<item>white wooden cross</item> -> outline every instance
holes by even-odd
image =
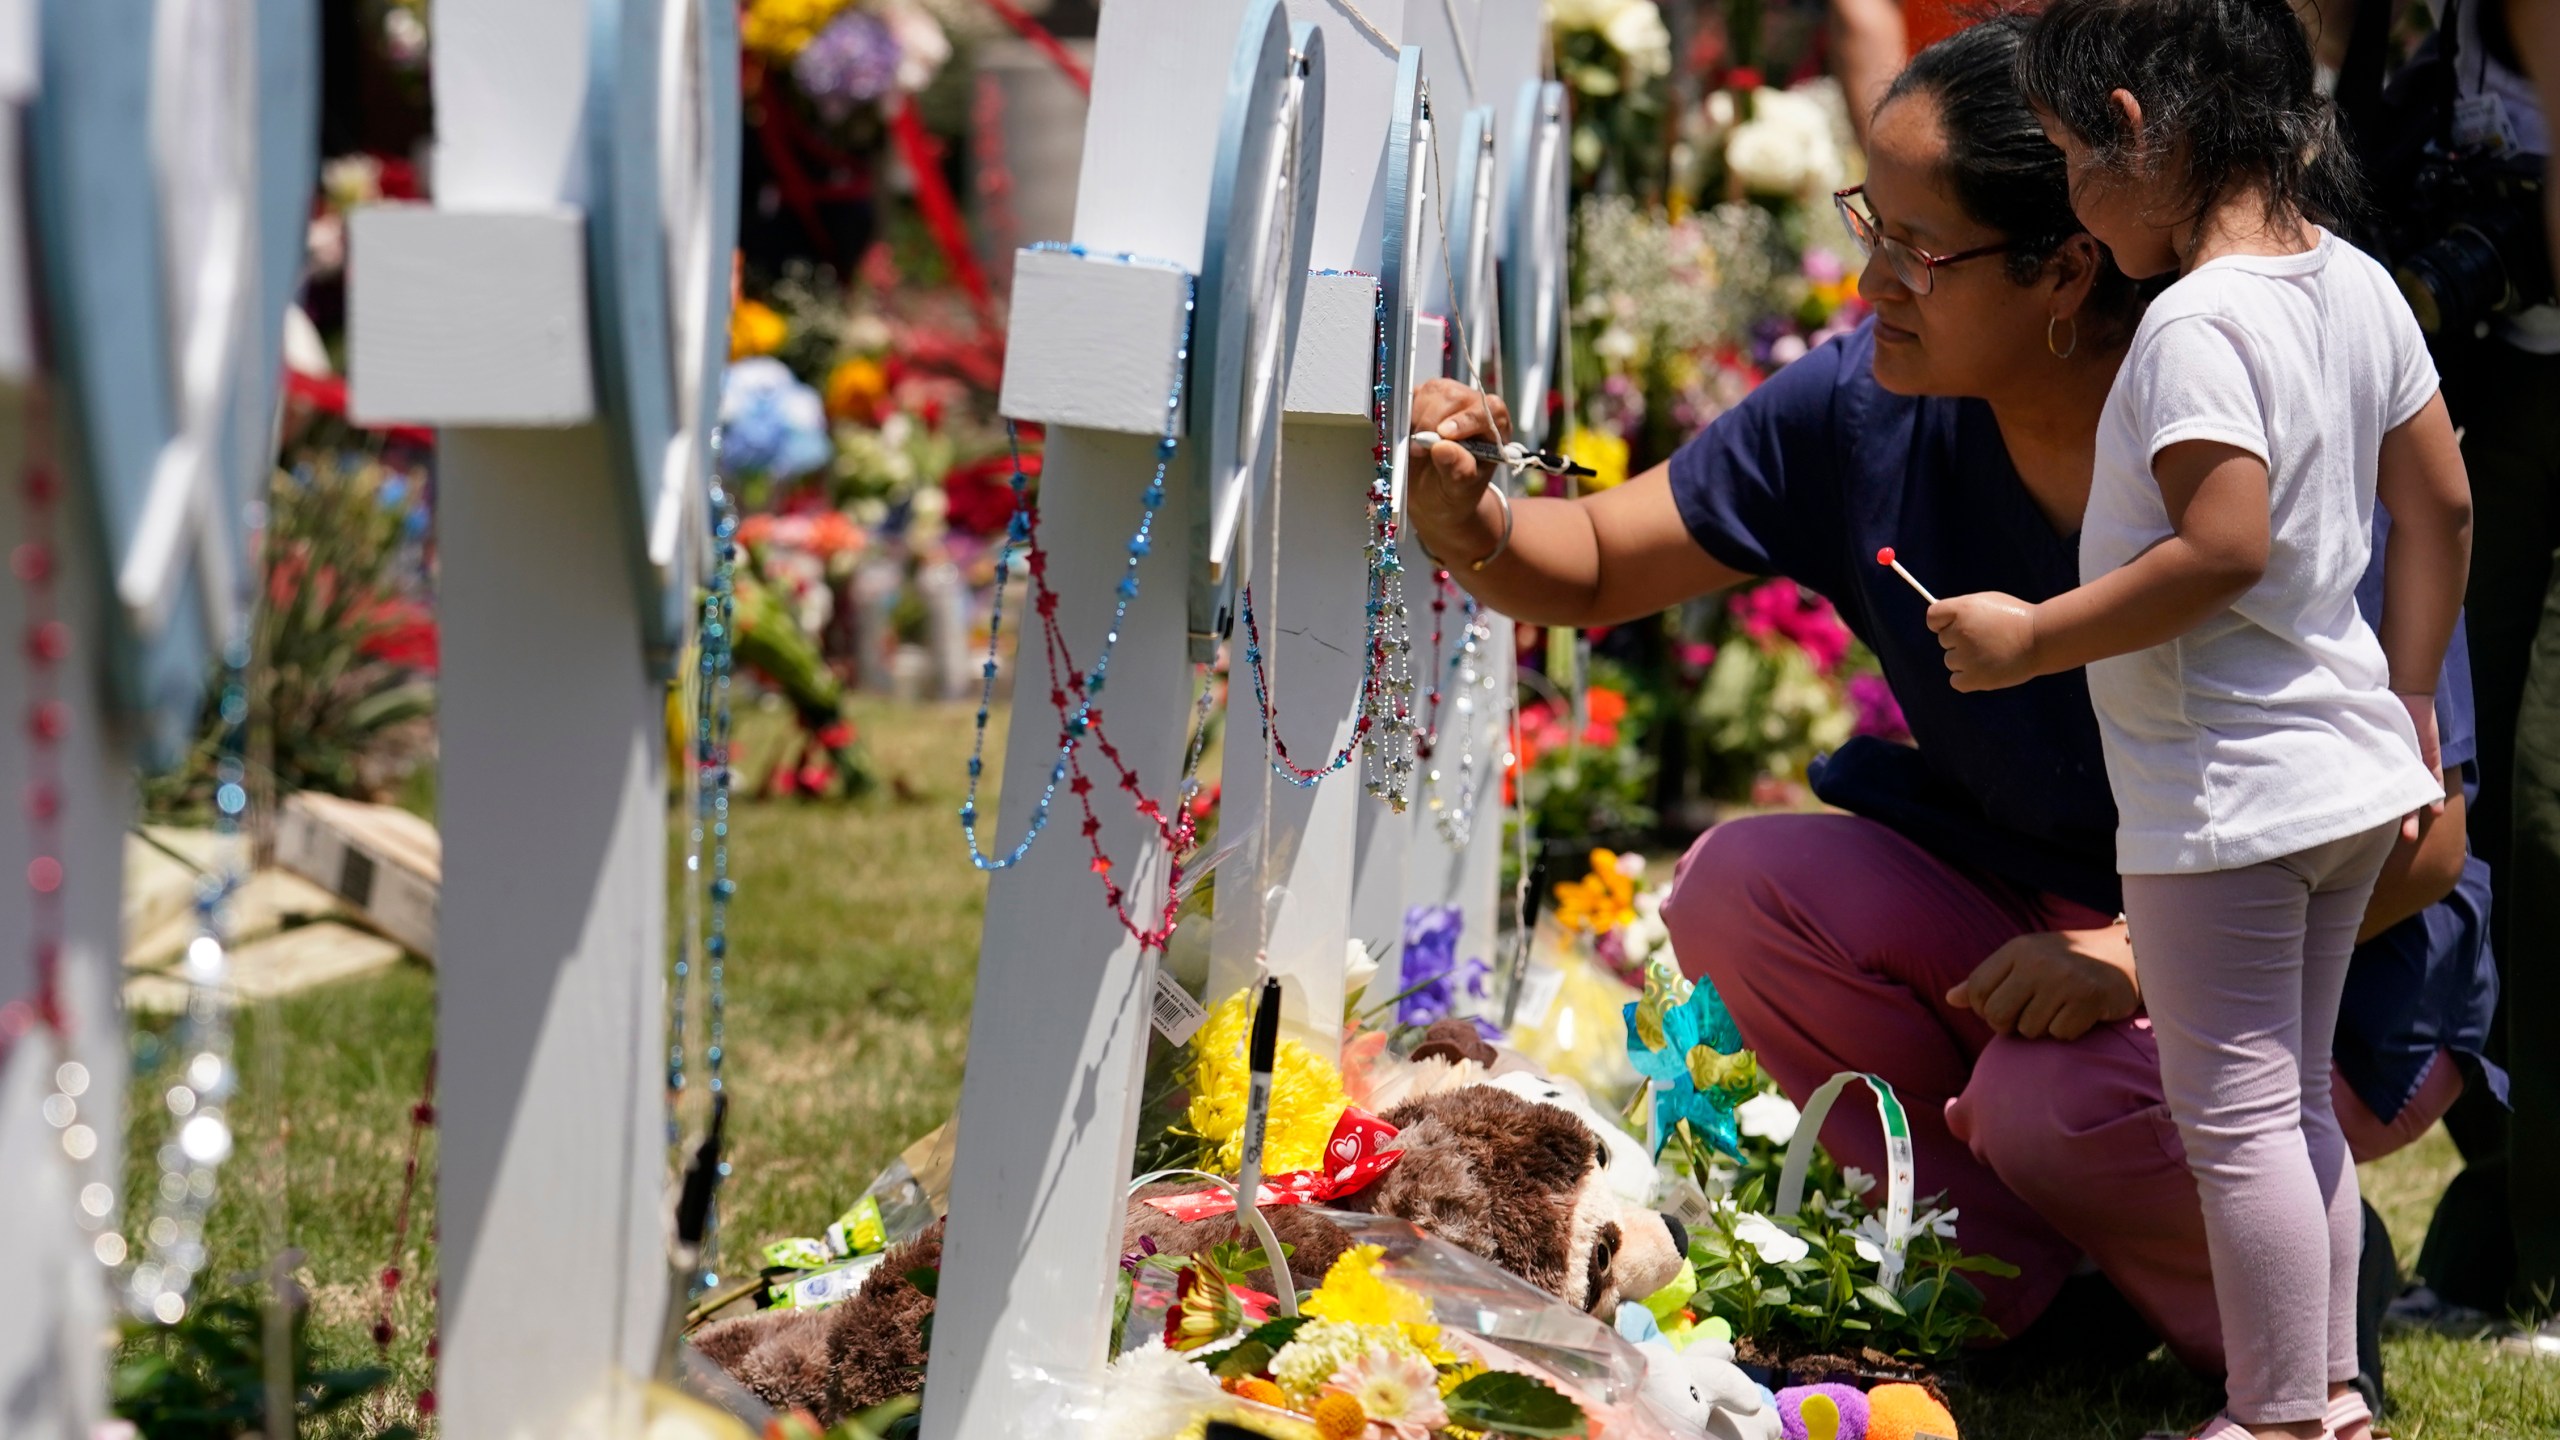
[[[263,491],[272,460],[282,325],[301,259],[303,225],[316,164],[316,11],[308,0],[91,0],[77,5],[10,0],[0,14],[0,404],[0,553],[29,540],[23,478],[39,465],[52,475],[49,593],[69,641],[50,688],[66,711],[57,748],[58,862],[62,1041],[38,1027],[0,1035],[0,1330],[0,1430],[12,1435],[84,1437],[105,1413],[115,1208],[123,1177],[122,861],[137,762],[167,763],[200,723],[205,676],[246,598],[245,502]],[[24,821],[0,831],[0,1007],[32,998],[34,913],[27,880],[38,834]],[[0,725],[0,783],[21,815],[32,771],[28,725]],[[0,714],[29,715],[33,668],[18,645],[0,672]],[[0,633],[26,633],[29,584],[0,580]],[[127,1214],[149,1211],[149,1192],[122,1198]]]
[[[1354,736],[1369,637],[1365,607],[1378,362],[1377,309],[1386,222],[1388,139],[1402,49],[1386,43],[1401,32],[1410,0],[1373,0],[1358,6],[1373,32],[1331,0],[1292,0],[1292,18],[1318,26],[1326,41],[1328,96],[1313,266],[1356,273],[1313,278],[1293,362],[1281,446],[1277,534],[1258,534],[1247,567],[1256,595],[1262,649],[1271,672],[1277,736],[1300,771],[1323,768]],[[1214,1004],[1245,987],[1263,964],[1284,983],[1284,1032],[1328,1056],[1340,1048],[1347,943],[1351,940],[1364,833],[1379,877],[1402,874],[1382,838],[1406,829],[1383,804],[1366,795],[1360,758],[1306,787],[1273,773],[1242,647],[1230,644],[1230,715],[1221,804],[1221,840],[1244,842],[1220,875],[1206,1002]],[[1362,941],[1389,939],[1402,907],[1360,906]],[[1429,572],[1416,564],[1404,580],[1407,607],[1428,627]]]
[[[702,483],[725,343],[737,143],[735,11],[725,0],[440,0],[435,24],[436,205],[360,212],[350,237],[352,406],[359,420],[439,424],[442,815],[446,846],[440,961],[442,1416],[450,1434],[480,1436],[636,1432],[636,1378],[656,1370],[667,1298],[664,1004],[667,808],[664,668],[684,641],[701,547]]]

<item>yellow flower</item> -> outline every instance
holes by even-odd
[[[730,333],[731,360],[769,355],[778,350],[788,337],[788,322],[772,308],[757,301],[746,300],[739,303],[733,312]]]
[[[854,0],[751,0],[740,17],[740,35],[743,48],[772,59],[788,61],[808,43]]]
[[[1242,1132],[1249,1082],[1245,1053],[1249,1022],[1244,991],[1220,1005],[1194,1038],[1188,1117],[1190,1131],[1215,1147],[1211,1167],[1232,1175],[1242,1163]],[[1338,1069],[1296,1040],[1284,1038],[1277,1047],[1263,1168],[1273,1174],[1318,1167],[1347,1101]]]
[[[1615,852],[1596,848],[1590,855],[1591,873],[1582,880],[1554,886],[1558,924],[1567,930],[1595,936],[1606,935],[1637,918],[1633,903],[1636,879],[1622,870]]]
[[[1321,1440],[1359,1440],[1368,1430],[1368,1418],[1359,1401],[1347,1394],[1337,1392],[1324,1395],[1314,1403],[1311,1413]]]
[[[1431,1303],[1420,1294],[1388,1278],[1383,1271],[1384,1249],[1373,1244],[1349,1248],[1338,1258],[1304,1304],[1303,1313],[1312,1318],[1365,1326],[1394,1326],[1435,1364],[1453,1357],[1439,1345],[1439,1328],[1432,1323]]]
[[[1582,479],[1581,488],[1586,494],[1612,488],[1629,479],[1630,447],[1626,439],[1612,432],[1575,425],[1569,428],[1563,447],[1566,458],[1594,470],[1596,474]]]

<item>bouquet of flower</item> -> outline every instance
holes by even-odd
[[[1576,189],[1630,193],[1659,201],[1669,177],[1664,132],[1672,39],[1655,0],[1546,0],[1558,75],[1573,91],[1571,152]]]
[[[1276,1299],[1242,1284],[1242,1277],[1269,1263],[1259,1250],[1244,1254],[1231,1245],[1185,1262],[1143,1254],[1124,1260],[1124,1293],[1159,1289],[1168,1274],[1173,1288],[1161,1331],[1114,1362],[1111,1381],[1127,1398],[1108,1415],[1109,1433],[1135,1440],[1185,1433],[1203,1416],[1240,1419],[1269,1434],[1333,1440],[1418,1440],[1486,1434],[1577,1436],[1595,1433],[1608,1407],[1515,1353],[1437,1320],[1431,1298],[1401,1277],[1385,1245],[1363,1243],[1344,1252],[1292,1317],[1272,1318]]]
[[[1722,618],[1722,636],[1690,704],[1701,751],[1696,766],[1710,793],[1769,806],[1801,803],[1809,762],[1859,733],[1906,739],[1900,713],[1868,654],[1857,644],[1828,601],[1788,581],[1774,579],[1729,597]]]

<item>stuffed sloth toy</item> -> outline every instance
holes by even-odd
[[[1672,1282],[1687,1251],[1686,1237],[1675,1220],[1623,1200],[1612,1172],[1628,1162],[1587,1119],[1564,1103],[1543,1103],[1496,1084],[1476,1084],[1404,1101],[1380,1117],[1399,1132],[1389,1143],[1399,1157],[1366,1187],[1326,1202],[1336,1208],[1397,1217],[1488,1260],[1594,1316],[1612,1317],[1622,1299],[1638,1299]],[[934,1305],[904,1277],[940,1262],[941,1226],[890,1253],[850,1299],[826,1310],[760,1313],[707,1326],[692,1339],[695,1348],[778,1409],[807,1409],[823,1426],[917,1388],[925,1355],[919,1327]],[[1130,1203],[1124,1249],[1152,1240],[1159,1255],[1203,1253],[1238,1231],[1233,1214],[1182,1222],[1144,1201],[1199,1188],[1195,1182],[1146,1186]],[[1351,1243],[1343,1230],[1310,1205],[1279,1205],[1264,1209],[1300,1289],[1314,1287]]]

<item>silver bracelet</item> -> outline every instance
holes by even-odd
[[[1502,528],[1496,545],[1490,553],[1470,564],[1470,572],[1480,572],[1506,552],[1512,537],[1514,525],[1514,510],[1507,494],[1498,483],[1487,487],[1495,497],[1502,512]]]

